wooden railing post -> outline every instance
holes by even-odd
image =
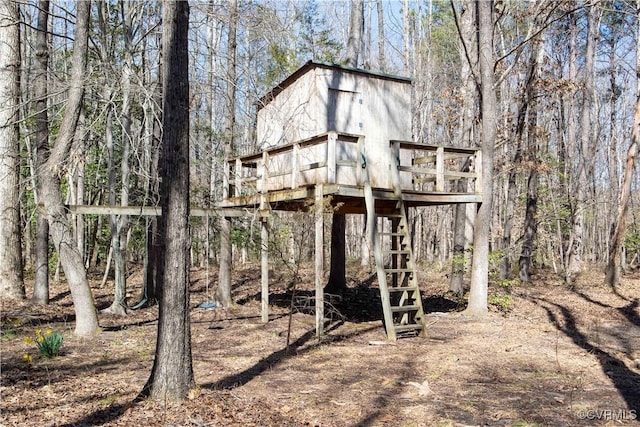
[[[295,143],[292,149],[292,156],[291,179],[291,188],[294,189],[298,187],[298,159],[300,147],[299,144]]]
[[[337,139],[338,135],[337,132],[329,132],[327,142],[327,183],[332,184],[336,182],[336,151]]]
[[[436,192],[444,192],[445,173],[444,162],[444,146],[439,146],[436,150]]]
[[[392,158],[391,171],[392,188],[396,197],[400,197],[402,189],[401,187],[400,168],[401,164],[400,155],[400,143],[396,141],[391,143],[390,149]]]
[[[358,137],[356,152],[356,173],[355,171],[357,185],[363,185],[363,175],[364,175],[363,171],[366,166],[366,162],[367,160],[365,156],[364,149],[364,137]]]

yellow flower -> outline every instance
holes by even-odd
[[[22,357],[25,362],[27,363],[31,363],[32,361],[32,356],[28,354],[24,353]]]
[[[51,329],[47,329],[45,333],[45,336],[50,336],[52,334],[52,330]]]
[[[38,336],[42,335],[41,334],[41,329],[36,329],[35,334]]]
[[[29,344],[33,344],[34,342],[32,338],[30,337],[25,337],[24,340],[25,343]]]
[[[44,337],[40,335],[40,336],[37,337],[37,341],[38,343],[42,343],[44,341]]]

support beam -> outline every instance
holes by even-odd
[[[315,187],[315,267],[315,298],[316,320],[316,336],[320,337],[324,333],[323,329],[324,323],[324,282],[323,284],[324,274],[324,206],[323,187],[321,183]]]
[[[269,275],[268,252],[269,235],[268,226],[268,218],[262,218],[261,223],[261,310],[262,322],[267,323],[269,319]]]
[[[66,207],[70,213],[81,215],[118,215],[141,216],[161,216],[163,210],[158,206],[130,206],[108,205],[67,205]],[[239,208],[204,208],[190,207],[190,217],[205,217],[209,216],[230,217],[245,217],[252,213],[245,209]]]

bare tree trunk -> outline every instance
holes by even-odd
[[[50,233],[71,290],[76,317],[75,333],[80,336],[92,335],[99,330],[96,310],[84,267],[82,256],[77,247],[64,205],[60,185],[60,175],[65,165],[81,111],[84,92],[84,81],[87,61],[88,31],[91,6],[90,0],[77,3],[77,18],[75,30],[69,93],[64,116],[56,139],[48,159],[42,169],[42,173],[39,177],[42,183],[41,200],[44,204],[50,225]]]
[[[572,244],[569,250],[566,277],[567,283],[572,283],[582,270],[582,259],[584,250],[585,217],[588,195],[588,184],[587,180],[589,148],[592,142],[591,129],[593,125],[592,120],[592,107],[594,100],[594,64],[596,49],[598,4],[594,3],[589,6],[588,21],[588,31],[586,45],[582,107],[581,115],[580,142],[578,164],[578,173],[574,188],[576,196],[575,205],[572,214]]]
[[[538,81],[540,77],[540,65],[543,61],[545,49],[544,35],[542,34],[533,40],[532,51],[532,61],[530,65],[529,78],[527,84],[527,101],[529,113],[527,128],[528,141],[527,160],[531,166],[527,183],[527,196],[525,208],[525,217],[523,226],[522,245],[519,260],[519,278],[524,283],[529,282],[531,264],[535,249],[535,243],[537,236],[537,223],[538,179],[538,163],[539,141],[538,128],[539,124]]]
[[[494,83],[493,30],[493,1],[480,0],[475,2],[478,12],[478,46],[480,77],[481,105],[482,174],[482,202],[478,210],[474,230],[474,244],[469,301],[466,313],[473,315],[484,315],[487,311],[489,242],[493,195],[493,160],[496,135],[497,116],[496,105],[496,95],[493,87]]]
[[[189,225],[189,118],[188,34],[189,7],[186,1],[164,1],[163,6],[163,97],[163,138],[160,173],[162,178],[160,191],[162,214],[159,221],[162,247],[158,268],[159,272],[161,292],[155,360],[150,377],[141,394],[157,400],[171,401],[184,399],[195,385],[192,364],[189,295],[189,258],[190,248]]]
[[[0,297],[19,299],[25,298],[25,288],[23,279],[20,217],[19,166],[20,159],[19,140],[20,71],[21,67],[20,42],[20,21],[18,3],[11,0],[0,0],[0,7],[0,184]]]
[[[460,38],[458,49],[461,62],[461,78],[462,82],[460,92],[462,107],[458,129],[457,139],[460,146],[467,147],[475,146],[474,135],[474,127],[477,92],[473,69],[477,60],[477,45],[475,21],[475,8],[472,2],[462,2],[462,7],[459,24]],[[464,291],[463,280],[466,267],[466,252],[468,240],[466,233],[467,224],[470,219],[468,213],[468,206],[464,204],[457,204],[455,210],[453,237],[453,254],[451,278],[449,290],[461,296]],[[458,191],[467,192],[466,181],[461,179],[458,183]],[[452,3],[452,8],[456,7]]]
[[[334,213],[331,230],[331,247],[330,272],[327,284],[324,290],[326,293],[339,294],[343,293],[347,286],[346,284],[345,243],[346,215]]]
[[[131,127],[131,82],[134,64],[132,55],[133,33],[132,11],[128,2],[120,3],[123,21],[124,55],[125,59],[122,72],[122,89],[121,136],[121,177],[120,206],[129,206],[130,165],[129,160],[132,140]],[[126,279],[127,266],[126,259],[128,234],[130,225],[128,215],[111,215],[112,242],[115,271],[114,290],[114,299],[110,307],[104,311],[121,316],[127,315],[128,310],[126,299],[126,290],[127,286]],[[115,187],[111,189],[112,198],[109,202],[115,205]]]
[[[362,47],[364,27],[364,0],[351,0],[351,8],[349,30],[349,34],[345,59],[345,64],[350,67],[357,67],[361,53]]]
[[[383,0],[376,0],[377,20],[377,27],[378,49],[378,67],[381,72],[385,72],[387,67],[386,64],[385,43],[384,22],[384,17]]]
[[[340,294],[346,290],[346,257],[345,246],[346,218],[344,214],[333,213],[332,218],[330,264],[330,272],[327,284],[324,292]],[[345,64],[350,67],[357,67],[362,49],[362,43],[364,28],[364,0],[351,0],[351,7],[349,34],[345,59]]]
[[[34,94],[35,99],[33,109],[35,125],[36,155],[36,169],[39,170],[46,161],[46,156],[49,151],[49,123],[47,107],[48,85],[48,74],[49,50],[47,45],[48,23],[50,4],[49,0],[39,0],[38,5],[37,32],[35,37],[36,51],[34,64],[35,74],[33,78]],[[34,276],[34,287],[32,302],[36,304],[49,304],[49,226],[45,213],[38,209],[36,213],[36,250]],[[36,203],[39,204],[41,182],[36,178]]]
[[[633,172],[638,156],[638,147],[640,139],[640,97],[638,97],[633,121],[632,138],[627,155],[617,216],[611,227],[611,231],[610,244],[608,256],[608,263],[606,269],[606,283],[613,287],[619,285],[620,267],[618,260],[621,256],[626,228],[626,217],[631,196],[631,189]],[[640,76],[640,66],[638,70]]]
[[[226,95],[227,111],[225,131],[226,135],[226,140],[224,150],[224,161],[225,167],[228,167],[228,162],[232,155],[234,144],[235,112],[236,100],[236,70],[238,7],[237,0],[230,0],[229,5],[230,9],[228,37],[227,44],[228,51],[227,64],[227,91]],[[231,232],[231,218],[226,218],[222,217],[220,227],[220,238],[221,242],[218,284],[215,295],[216,302],[224,307],[229,307],[233,305],[233,301],[231,293],[231,271],[232,255]],[[228,192],[228,186],[225,186],[223,192]]]

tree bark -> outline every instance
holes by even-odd
[[[21,66],[20,43],[20,21],[18,3],[11,0],[0,0],[0,184],[0,297],[19,299],[25,298],[25,288],[23,279],[20,217],[19,166],[20,161],[19,138],[20,73]]]
[[[35,124],[36,158],[36,169],[40,170],[46,161],[49,150],[49,121],[47,107],[48,85],[48,75],[49,49],[47,44],[48,24],[50,4],[50,0],[39,0],[38,6],[37,31],[35,37],[36,51],[34,65],[35,74],[33,79],[34,93],[34,102],[33,113]],[[38,209],[36,213],[36,247],[34,275],[34,287],[32,302],[36,304],[49,304],[49,225],[45,213]],[[38,205],[41,185],[40,180],[36,178],[36,203]]]
[[[460,17],[460,42],[458,47],[461,64],[461,80],[460,95],[462,104],[457,136],[458,144],[463,147],[472,147],[476,145],[474,139],[474,127],[476,108],[477,91],[474,68],[477,57],[477,45],[474,7],[472,3],[462,2]],[[461,295],[465,292],[463,284],[466,265],[466,250],[471,240],[467,238],[466,232],[467,224],[470,220],[468,213],[468,206],[464,204],[457,204],[455,210],[453,237],[453,254],[451,278],[449,288],[453,293]],[[458,184],[458,191],[466,192],[465,180],[461,180]],[[455,7],[452,2],[452,11],[456,14]]]
[[[635,167],[638,155],[638,147],[640,139],[640,97],[638,97],[633,120],[632,139],[627,154],[620,198],[617,215],[615,221],[611,227],[610,247],[608,253],[608,263],[605,271],[606,275],[606,283],[611,286],[616,286],[619,284],[620,272],[620,267],[619,260],[622,255],[622,250],[626,228],[626,217],[631,196],[631,190],[634,167]],[[640,68],[638,70],[640,76]]]
[[[325,287],[325,292],[338,294],[342,294],[346,289],[346,251],[345,247],[346,217],[344,214],[333,213],[332,218],[330,264],[330,272],[327,284]],[[360,58],[364,28],[364,0],[351,0],[350,24],[345,61],[345,65],[352,67],[357,67]]]
[[[234,140],[235,116],[237,75],[236,74],[237,35],[238,5],[237,0],[231,0],[229,3],[230,10],[228,39],[227,40],[228,47],[227,68],[227,91],[226,96],[227,112],[225,129],[226,137],[224,152],[224,157],[225,167],[228,167],[228,162],[233,154]],[[233,305],[233,301],[231,293],[231,272],[232,254],[231,231],[232,225],[231,218],[226,218],[222,217],[220,227],[220,238],[221,242],[218,284],[215,296],[216,302],[223,307],[229,307]],[[225,185],[223,191],[226,198],[229,186]]]
[[[88,282],[82,256],[77,247],[63,200],[60,185],[62,170],[66,165],[68,156],[76,129],[81,110],[84,93],[84,81],[87,61],[88,33],[91,5],[90,1],[77,2],[77,13],[69,93],[64,115],[60,128],[49,157],[42,169],[42,174],[39,178],[42,183],[41,201],[44,205],[50,226],[50,234],[57,251],[71,291],[76,317],[75,334],[81,336],[91,335],[99,330],[97,315],[93,298]]]
[[[345,261],[346,257],[345,246],[346,215],[334,213],[331,230],[331,249],[330,272],[326,287],[324,288],[325,293],[338,294],[342,294],[347,287],[346,278],[346,265]]]
[[[596,2],[589,6],[588,20],[588,31],[586,45],[582,102],[579,155],[578,162],[578,172],[574,187],[576,198],[572,215],[572,244],[569,249],[566,276],[566,283],[573,283],[577,275],[582,272],[582,266],[584,251],[585,217],[588,195],[588,181],[587,183],[589,149],[592,139],[592,107],[594,100],[594,66],[597,38],[597,22],[598,6]]]
[[[493,21],[493,1],[480,0],[476,2],[478,21],[478,47],[480,76],[481,110],[482,171],[482,202],[478,210],[474,230],[474,238],[470,293],[466,313],[472,315],[484,315],[487,311],[489,242],[493,196],[493,160],[496,135],[497,116],[496,105],[496,94],[494,90]]]
[[[150,377],[141,394],[157,400],[183,400],[195,385],[192,364],[189,297],[189,260],[190,248],[189,225],[189,117],[188,34],[189,10],[188,1],[163,1],[163,131],[160,168],[161,183],[160,192],[162,215],[159,220],[161,240],[160,262],[158,266],[161,291],[157,339],[154,363]]]
[[[351,0],[351,8],[349,30],[345,60],[345,65],[352,67],[357,67],[361,55],[364,26],[364,0]]]
[[[378,49],[378,67],[381,72],[385,72],[387,67],[386,63],[385,44],[384,21],[384,17],[383,0],[376,0],[377,20],[377,27]]]

